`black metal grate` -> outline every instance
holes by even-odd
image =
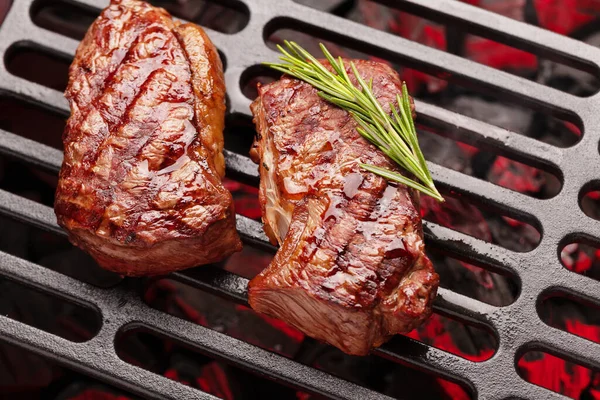
[[[430,163],[435,180],[442,186],[538,226],[543,235],[540,244],[528,253],[516,253],[429,222],[425,224],[427,241],[458,256],[519,277],[522,291],[514,303],[497,308],[441,288],[435,306],[438,311],[493,330],[498,338],[498,350],[491,359],[478,364],[401,336],[374,352],[381,357],[410,364],[444,378],[464,384],[480,398],[490,399],[514,397],[536,399],[563,398],[558,394],[526,382],[518,376],[515,365],[520,355],[531,349],[544,350],[591,368],[600,368],[600,345],[543,324],[536,307],[545,294],[558,291],[600,304],[600,282],[570,272],[561,266],[558,255],[561,245],[579,238],[600,238],[600,223],[588,218],[578,206],[582,191],[600,183],[600,156],[597,145],[600,138],[600,93],[583,99],[449,54],[286,0],[243,0],[249,10],[249,23],[239,33],[229,35],[209,30],[211,37],[227,59],[226,79],[232,113],[249,114],[249,100],[242,94],[241,83],[244,72],[264,60],[273,59],[275,55],[263,42],[270,28],[292,24],[307,27],[325,37],[340,39],[358,48],[370,48],[420,68],[446,71],[455,79],[464,79],[498,95],[507,95],[530,107],[544,110],[560,117],[580,120],[585,130],[582,140],[570,148],[558,148],[422,102],[416,102],[420,118],[430,123],[443,126],[457,139],[487,147],[543,169],[560,172],[564,183],[560,194],[550,199],[535,199]],[[143,326],[182,342],[212,356],[296,388],[334,398],[373,399],[385,396],[225,335],[149,308],[133,290],[120,286],[109,289],[97,288],[4,253],[0,253],[0,276],[99,310],[103,318],[100,332],[88,342],[74,343],[0,315],[0,338],[142,396],[177,399],[209,398],[213,397],[124,362],[114,352],[115,335],[126,326]],[[388,0],[387,5],[414,12],[429,19],[451,23],[477,34],[598,74],[600,50],[583,43],[451,0]],[[30,11],[33,0],[16,0],[0,30],[0,54],[4,55],[11,45],[22,42],[72,57],[77,41],[40,28],[31,22]],[[174,278],[245,305],[247,280],[210,265],[193,271],[174,274]],[[44,145],[0,130],[0,152],[54,172],[59,170],[63,154]],[[0,214],[64,235],[55,222],[53,209],[0,190]],[[61,93],[14,76],[0,64],[0,92],[68,112],[68,105]],[[257,184],[257,167],[247,158],[227,151],[228,174],[248,183]],[[247,244],[272,250],[257,222],[238,215],[237,227]],[[106,6],[107,1],[73,0],[69,1],[96,9]]]

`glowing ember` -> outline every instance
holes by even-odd
[[[387,394],[396,380],[416,372],[408,367],[374,357],[349,357],[318,343],[313,343],[297,330],[278,320],[255,314],[252,310],[166,280],[148,281],[143,300],[155,308],[284,355]],[[264,390],[277,388],[277,398],[307,400],[317,397],[244,374],[223,364],[189,351],[169,341],[140,339],[141,335],[121,345],[121,357],[125,360],[224,399],[236,399],[236,391],[252,388],[254,395],[244,391],[244,398],[267,398]],[[581,135],[580,128],[569,122],[553,120],[512,104],[500,103],[493,93],[474,93],[447,82],[448,76],[434,76],[404,67],[400,71],[415,96],[447,109],[460,110],[467,106],[469,116],[558,145],[572,145]],[[435,48],[456,53],[477,62],[531,79],[552,79],[537,73],[545,61],[529,53],[483,38],[467,34],[461,44],[448,42],[449,30],[441,25],[367,1],[358,1],[358,11],[347,16],[379,29],[386,30]],[[423,152],[434,162],[507,188],[536,197],[548,197],[546,191],[557,193],[560,187],[548,188],[553,184],[545,172],[501,156],[491,155],[474,146],[449,139],[453,146],[442,146],[438,140],[423,140]],[[478,208],[464,198],[449,195],[446,203],[441,204],[426,197],[422,198],[422,214],[426,219],[486,241],[518,251],[532,250],[539,240],[539,233],[530,224]],[[517,362],[523,379],[571,397],[600,399],[600,374],[547,353],[529,352]],[[518,293],[518,287],[507,278],[443,254],[435,254],[435,264],[444,286],[494,305],[508,305]],[[424,325],[406,336],[475,362],[483,362],[493,356],[497,344],[490,334],[436,314]],[[22,398],[60,380],[64,375],[55,372],[55,368],[4,344],[0,344],[0,379],[0,392],[23,394]],[[570,35],[600,15],[600,2],[593,0],[533,0],[537,19],[543,28]],[[58,148],[64,121],[60,117],[48,124],[48,113],[37,113],[12,101],[4,100],[0,109],[0,127]],[[69,256],[64,247],[58,252],[46,233],[38,233],[15,223],[11,238],[0,236],[0,250],[28,258],[43,265],[55,265],[57,259],[80,266],[80,260]],[[0,159],[0,188],[51,206],[55,180],[27,166],[15,165],[13,161]],[[551,307],[552,320],[544,320],[550,325],[600,344],[600,323],[593,308],[585,306],[580,309]],[[600,280],[600,249],[581,243],[571,243],[561,250],[561,260],[568,270]],[[260,219],[261,212],[255,188],[227,179],[223,182],[233,193],[237,212],[252,219]],[[415,387],[415,396],[426,390],[436,394],[425,398],[469,399],[468,394],[460,385],[425,375]],[[524,8],[525,0],[463,0],[469,3],[513,18],[534,23]],[[230,258],[226,269],[242,274],[265,265],[272,255],[255,251]],[[86,383],[83,390],[72,391],[65,398],[81,400],[126,400],[130,398],[105,387],[96,387]],[[591,191],[583,197],[582,206],[587,215],[600,220],[600,191]],[[186,11],[196,13],[204,2],[180,0],[171,3],[189,21],[199,15],[184,15]],[[70,318],[62,316],[54,321],[78,338],[90,334]],[[215,28],[225,32],[236,32],[246,23],[239,18],[219,18]],[[351,52],[339,45],[327,45],[339,55],[368,57],[364,53]],[[57,68],[56,78],[45,76],[37,82],[63,82],[68,73]],[[308,48],[316,49],[316,41],[305,34],[295,39]],[[35,63],[15,63],[11,70],[31,68]],[[88,26],[79,26],[71,36],[80,37]],[[561,86],[561,90],[581,94],[580,88]],[[202,13],[205,22],[217,21],[212,13]],[[0,0],[0,15],[8,2]],[[575,79],[572,85],[586,86]]]

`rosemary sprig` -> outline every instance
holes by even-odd
[[[350,61],[350,67],[360,86],[358,89],[351,81],[346,71],[346,67],[341,57],[336,60],[322,43],[320,48],[334,71],[329,70],[311,54],[293,41],[285,41],[286,48],[277,45],[283,56],[279,57],[282,63],[263,63],[274,69],[304,81],[317,88],[321,97],[347,111],[352,115],[359,125],[357,129],[363,137],[369,140],[402,168],[414,176],[416,181],[394,171],[368,164],[359,164],[362,168],[390,180],[401,183],[427,194],[441,201],[445,201],[435,186],[418,143],[416,131],[411,111],[408,91],[404,81],[402,87],[402,93],[396,94],[397,104],[390,103],[391,115],[385,112],[382,106],[372,93],[372,81],[367,83],[359,74],[354,63]]]

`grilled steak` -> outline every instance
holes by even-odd
[[[357,124],[347,112],[321,99],[311,85],[285,76],[280,80],[259,88],[259,96],[251,106],[258,133],[251,154],[255,162],[259,163],[261,180],[259,193],[266,233],[274,244],[278,243],[280,248],[269,267],[251,281],[249,287],[249,302],[255,310],[285,320],[308,335],[336,346],[348,354],[364,355],[397,333],[410,331],[430,315],[439,279],[424,251],[421,217],[419,213],[419,194],[405,186],[388,183],[385,179],[360,169],[359,161],[396,170],[396,166],[357,132]],[[397,73],[384,64],[366,61],[356,61],[357,70],[366,81],[373,79],[373,92],[380,102],[389,105],[402,87]],[[355,79],[349,67],[348,74]]]
[[[69,83],[65,93],[72,111],[63,135],[64,157],[55,202],[55,210],[59,224],[67,230],[71,241],[89,252],[101,266],[125,275],[163,274],[171,271],[217,261],[242,248],[236,231],[232,197],[220,182],[224,175],[223,138],[225,85],[220,58],[214,46],[201,28],[195,25],[175,23],[166,11],[136,0],[113,0],[90,28],[79,46],[69,72]]]

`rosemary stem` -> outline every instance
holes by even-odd
[[[373,80],[368,82],[361,76],[354,62],[350,61],[349,65],[358,85],[353,84],[344,61],[341,57],[334,58],[324,45],[319,44],[327,62],[331,65],[331,70],[324,66],[321,62],[295,42],[285,40],[283,46],[277,46],[281,53],[281,63],[264,63],[269,67],[308,83],[316,88],[321,98],[349,112],[358,124],[357,131],[385,154],[400,167],[416,179],[412,179],[396,171],[369,164],[359,163],[360,167],[391,181],[398,182],[428,195],[440,201],[445,201],[435,186],[419,145],[415,126],[412,116],[410,97],[405,82],[402,83],[401,93],[396,93],[396,104],[389,104],[391,110],[387,113],[373,93]]]

